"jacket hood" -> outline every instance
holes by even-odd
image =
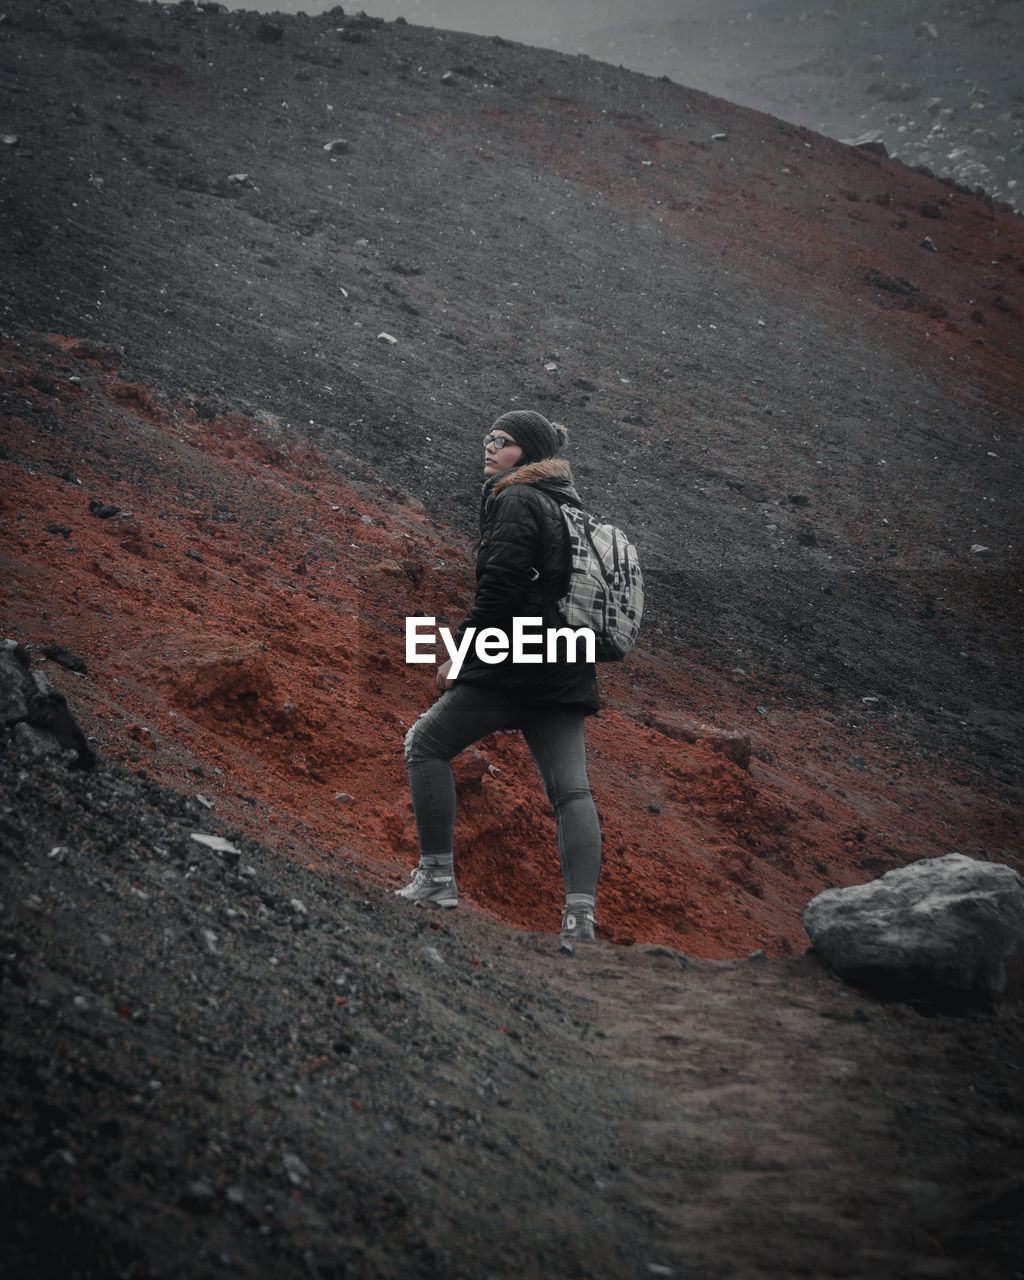
[[[568,462],[558,457],[519,465],[509,470],[488,478],[483,485],[480,507],[480,527],[483,531],[490,505],[498,494],[513,486],[524,485],[536,488],[560,503],[581,506],[581,500],[573,482]]]
[[[569,464],[564,458],[549,458],[520,465],[489,479],[485,484],[485,495],[492,492],[494,496],[511,486],[521,484],[532,485],[562,500],[578,503],[580,499],[574,485]]]

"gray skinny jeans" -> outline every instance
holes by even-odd
[[[521,730],[536,764],[555,815],[559,855],[566,893],[596,894],[601,858],[601,831],[587,773],[583,711],[546,704],[531,705],[496,688],[455,683],[414,723],[405,738],[405,756],[421,856],[452,855],[456,814],[456,790],[450,761],[462,750],[491,733],[511,729]]]

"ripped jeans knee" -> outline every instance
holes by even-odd
[[[422,714],[408,729],[404,739],[404,757],[407,762],[414,757],[417,727],[422,722]]]

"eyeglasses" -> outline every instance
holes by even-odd
[[[484,439],[485,450],[492,446],[499,452],[509,446],[515,446],[517,442],[506,436],[498,434],[489,434]]]

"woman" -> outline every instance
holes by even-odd
[[[450,760],[467,746],[498,730],[521,729],[554,810],[565,891],[561,947],[571,952],[573,940],[594,938],[595,900],[601,857],[601,832],[586,769],[584,718],[599,706],[595,664],[574,660],[563,642],[549,658],[543,646],[530,652],[542,662],[515,662],[512,651],[498,664],[483,662],[471,647],[456,681],[449,679],[450,662],[442,664],[436,677],[445,694],[413,725],[406,737],[405,752],[421,855],[410,884],[396,892],[408,901],[455,907],[459,901],[452,853],[457,799]],[[560,456],[567,432],[533,411],[514,411],[499,417],[486,437],[475,601],[454,637],[460,643],[469,628],[495,627],[511,637],[514,617],[542,617],[544,628],[562,625],[553,601],[564,594],[569,560],[568,538],[558,505],[580,503],[567,462]]]

